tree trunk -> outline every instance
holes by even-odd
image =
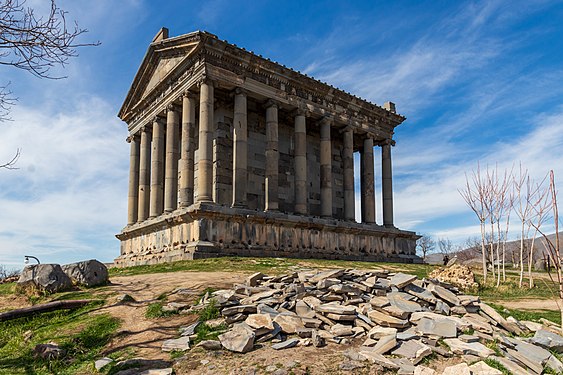
[[[482,258],[483,274],[484,280],[484,284],[486,284],[487,280],[487,265],[486,258],[485,237],[485,226],[484,222],[481,222],[481,232]]]
[[[0,321],[10,320],[32,315],[37,314],[58,310],[65,309],[73,309],[81,307],[86,305],[93,300],[64,300],[62,301],[58,301],[50,302],[45,304],[37,305],[25,308],[18,309],[0,313]]]

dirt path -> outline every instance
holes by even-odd
[[[106,354],[121,350],[132,351],[135,356],[157,359],[169,359],[169,354],[161,352],[161,346],[163,341],[177,336],[179,327],[194,322],[197,316],[188,314],[156,319],[149,319],[145,317],[146,306],[150,303],[156,301],[158,296],[164,293],[168,294],[179,288],[185,289],[183,294],[171,294],[167,301],[178,301],[194,303],[199,293],[209,287],[217,289],[231,287],[233,283],[243,281],[246,275],[240,273],[222,272],[176,272],[170,273],[115,277],[111,278],[112,285],[105,288],[101,294],[130,294],[136,302],[121,304],[112,304],[97,311],[106,312],[122,320],[121,330],[107,348]]]
[[[503,306],[508,309],[533,310],[559,310],[557,304],[554,300],[546,299],[519,299],[515,300],[491,300],[490,302]]]

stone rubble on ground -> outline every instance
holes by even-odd
[[[494,309],[480,301],[478,297],[464,294],[455,286],[432,279],[418,279],[415,275],[378,270],[339,269],[326,271],[304,271],[278,276],[269,276],[259,273],[249,276],[244,284],[235,284],[231,290],[221,290],[206,294],[197,305],[183,311],[198,311],[213,301],[221,313],[221,318],[205,322],[211,326],[227,325],[228,329],[215,340],[208,340],[195,345],[210,350],[225,349],[243,354],[270,341],[272,349],[281,350],[302,346],[322,347],[327,344],[345,344],[357,339],[364,343],[360,347],[342,352],[348,359],[340,365],[342,370],[360,368],[365,361],[402,374],[438,374],[434,369],[420,363],[431,354],[440,357],[460,356],[464,363],[444,368],[443,374],[495,375],[501,373],[482,360],[494,360],[515,374],[540,374],[548,367],[558,373],[563,373],[563,365],[550,351],[563,352],[563,339],[553,322],[542,320],[542,324],[531,322],[521,322],[511,317],[506,319]],[[182,335],[179,339],[193,337],[198,323],[180,329]],[[488,346],[494,339],[496,343],[494,351]],[[190,347],[187,339],[185,350]],[[174,340],[167,340],[169,346]]]

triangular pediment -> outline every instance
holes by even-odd
[[[198,47],[202,42],[202,36],[206,35],[198,31],[175,38],[165,39],[151,44],[135,77],[118,115],[121,119],[125,119],[130,112],[135,109],[136,105],[155,92],[161,89],[161,87],[169,78],[180,75],[188,69],[195,53],[197,53]]]

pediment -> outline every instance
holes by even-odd
[[[181,37],[168,39],[155,43],[151,44],[136,75],[118,115],[121,119],[125,119],[131,111],[135,111],[135,107],[146,98],[152,94],[159,91],[166,82],[171,78],[182,74],[188,69],[193,57],[201,42],[200,33],[192,33]]]

